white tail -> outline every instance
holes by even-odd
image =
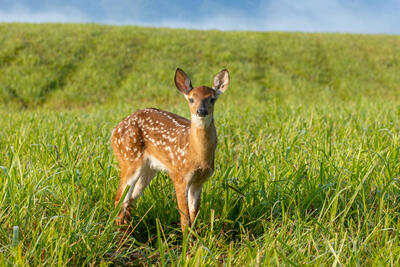
[[[118,225],[127,224],[130,216],[130,205],[143,191],[158,171],[166,171],[170,175],[175,187],[181,218],[181,225],[184,232],[186,225],[191,225],[197,215],[200,204],[200,197],[203,184],[212,174],[214,170],[214,158],[217,141],[217,135],[213,117],[214,104],[219,95],[225,91],[229,84],[229,74],[227,70],[222,71],[214,78],[213,88],[202,86],[193,88],[190,79],[179,67],[175,74],[175,83],[177,87],[185,96],[189,105],[191,116],[191,121],[170,112],[152,108],[137,111],[121,121],[113,131],[111,140],[114,153],[120,165],[121,173],[120,185],[115,198],[115,205],[117,205],[126,187],[130,184],[130,188],[125,197],[122,208],[116,221]]]

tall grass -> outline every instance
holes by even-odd
[[[152,265],[172,266],[213,265],[239,266],[246,265],[400,265],[400,224],[400,127],[399,54],[399,38],[395,36],[361,36],[349,35],[194,31],[87,25],[38,25],[0,24],[0,86],[3,105],[0,111],[0,237],[0,265],[7,265]],[[173,86],[173,74],[177,65],[191,73],[195,85],[210,84],[214,74],[225,66],[231,71],[232,85],[218,101],[215,116],[219,138],[215,173],[204,187],[200,214],[192,230],[181,234],[174,188],[167,175],[159,173],[133,207],[132,232],[120,233],[113,222],[117,211],[112,204],[118,181],[118,167],[112,155],[109,141],[111,129],[125,116],[137,108],[156,106],[184,115],[188,114],[185,102]]]

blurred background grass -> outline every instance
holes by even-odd
[[[181,67],[191,75],[195,85],[211,84],[213,75],[223,68],[228,68],[233,76],[230,93],[226,96],[229,102],[237,99],[253,101],[267,101],[273,97],[286,102],[348,100],[363,98],[399,100],[400,86],[400,36],[329,34],[275,33],[203,31],[131,27],[119,27],[92,25],[58,25],[0,24],[0,97],[2,105],[9,109],[32,109],[40,107],[57,110],[100,105],[112,105],[128,103],[140,103],[150,98],[173,104],[181,102],[180,98],[174,97],[177,93],[174,88],[173,77],[176,67]]]

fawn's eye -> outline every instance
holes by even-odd
[[[194,102],[193,98],[189,98],[189,102],[192,103]]]
[[[211,98],[210,101],[211,104],[214,104],[216,99],[215,98]]]

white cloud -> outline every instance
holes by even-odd
[[[149,22],[145,22],[133,20],[106,20],[105,22],[106,24],[127,25],[133,24],[134,25],[138,25],[156,27],[182,28],[193,29],[199,29],[204,30],[208,29],[229,30],[257,30],[261,31],[264,29],[258,25],[256,21],[251,22],[240,17],[235,16],[223,15],[219,15],[211,18],[208,15],[207,18],[202,18],[195,20],[188,21],[179,19],[160,19],[153,23]]]
[[[392,5],[393,10],[400,10],[400,1],[395,1],[379,10],[377,10],[373,7],[367,6],[360,0],[356,0],[348,4],[344,2],[336,0],[328,0],[324,1],[312,0],[305,0],[301,1],[291,0],[282,0],[280,1],[263,1],[257,10],[251,12],[216,8],[219,12],[215,14],[211,12],[199,17],[189,20],[165,18],[159,18],[152,23],[140,21],[132,19],[124,20],[116,20],[114,19],[106,20],[105,23],[112,24],[131,24],[147,26],[156,26],[176,28],[206,29],[235,30],[276,31],[330,32],[363,33],[381,33],[400,34],[400,21],[394,12],[387,12]]]
[[[400,33],[400,22],[395,14],[390,12],[389,4],[386,8],[383,4],[381,9],[379,10],[371,6],[366,5],[364,1],[357,0],[347,3],[343,1],[331,0],[326,1],[310,0],[297,1],[291,0],[283,0],[278,2],[274,1],[268,2],[263,8],[266,17],[263,24],[266,30],[300,31],[323,32],[342,32],[365,33]],[[393,2],[393,9],[400,8],[400,4]]]
[[[63,7],[57,10],[45,9],[47,10],[35,11],[31,10],[22,5],[14,5],[6,10],[0,10],[0,22],[30,22],[34,23],[55,22],[66,23],[73,22],[82,23],[91,21],[89,17],[84,13],[77,9],[69,7]]]

